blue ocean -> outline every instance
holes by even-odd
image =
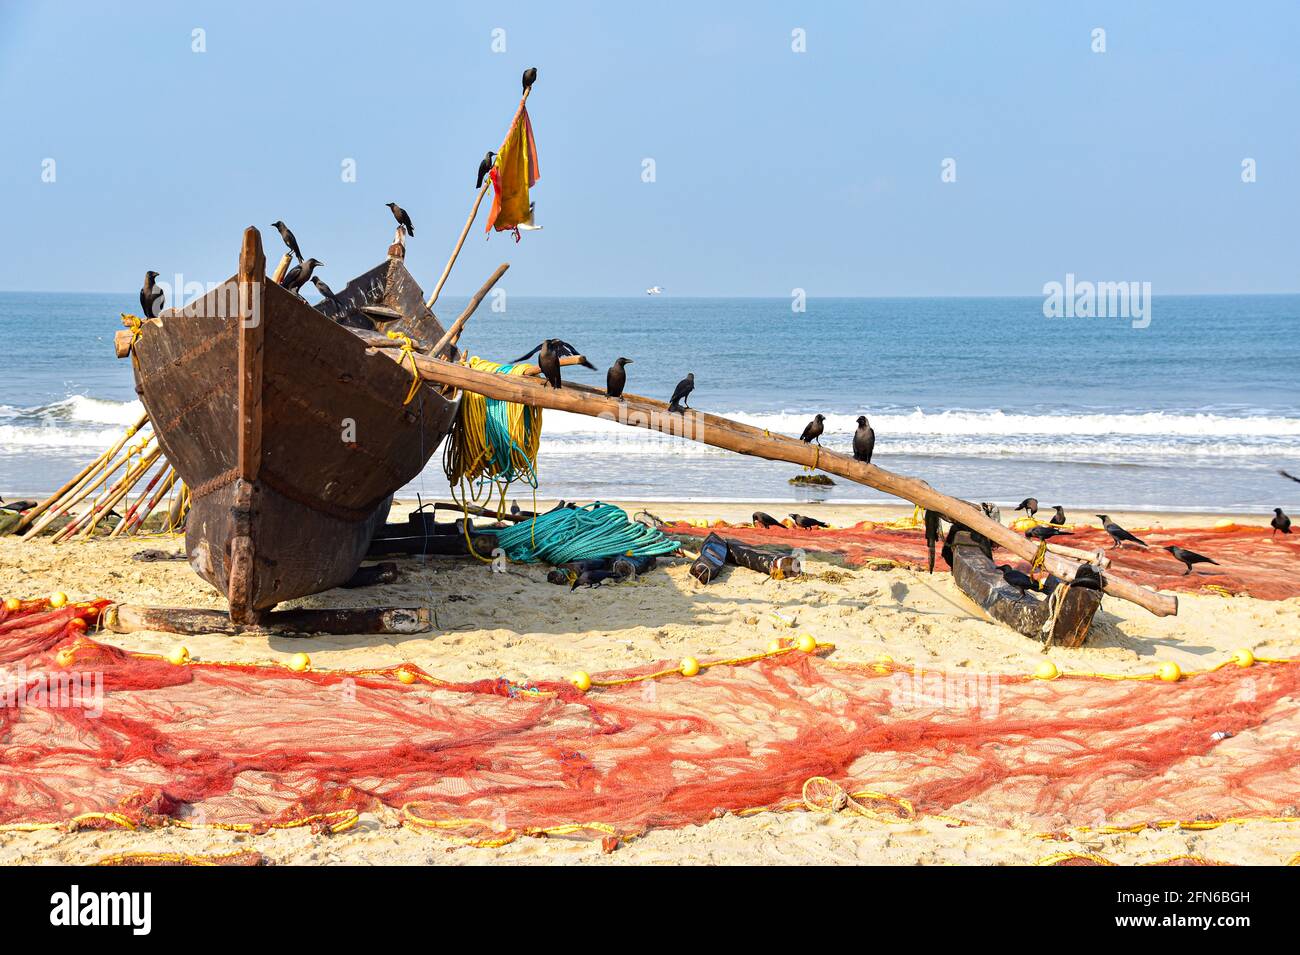
[[[794,436],[815,412],[827,415],[825,445],[847,451],[857,415],[868,415],[877,434],[876,462],[964,498],[1014,504],[1027,495],[1071,509],[1215,510],[1265,513],[1275,506],[1300,509],[1300,485],[1278,477],[1279,468],[1300,474],[1300,295],[1155,296],[1145,329],[1123,318],[1046,318],[1042,298],[810,299],[801,313],[786,299],[693,299],[660,295],[627,299],[509,297],[504,312],[482,305],[461,341],[473,354],[499,361],[515,360],[547,336],[569,340],[600,366],[601,371],[565,370],[571,379],[603,386],[604,368],[618,356],[632,357],[627,391],[666,398],[688,370],[697,376],[691,405]],[[0,319],[9,371],[0,377],[0,497],[50,491],[113,440],[138,413],[129,362],[113,358],[112,341],[122,311],[139,311],[135,294],[0,293]],[[595,419],[546,411],[539,465],[539,497],[581,500],[799,501],[808,497],[788,484],[797,467],[747,458]],[[872,489],[841,481],[820,497],[838,503],[891,501]],[[446,497],[440,452],[406,493]],[[457,315],[465,300],[445,297],[438,309],[444,319]]]

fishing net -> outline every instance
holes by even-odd
[[[1286,661],[1226,664],[1177,682],[1076,677],[1047,681],[989,674],[919,673],[890,664],[841,664],[789,647],[736,661],[706,661],[697,676],[683,677],[673,666],[595,676],[587,693],[567,683],[443,682],[412,666],[372,671],[295,672],[279,665],[173,662],[96,642],[83,629],[103,603],[52,608],[33,602],[0,613],[0,760],[0,828],[210,826],[250,829],[306,825],[329,831],[347,828],[362,810],[391,811],[408,826],[479,844],[502,844],[522,834],[580,833],[611,839],[708,820],[721,814],[795,808],[857,813],[889,824],[935,813],[966,822],[1048,831],[1070,826],[1140,826],[1176,820],[1207,826],[1229,818],[1295,817],[1300,770],[1293,748],[1300,725],[1300,667]]]
[[[1131,544],[1113,551],[1111,538],[1100,528],[1076,527],[1059,542],[1087,552],[1104,548],[1114,570],[1131,581],[1163,590],[1186,592],[1215,592],[1225,595],[1246,595],[1269,601],[1300,596],[1300,534],[1272,536],[1270,527],[1234,525],[1222,528],[1134,530],[1149,545],[1146,549]],[[726,527],[725,536],[752,545],[780,548],[783,553],[797,547],[847,566],[895,564],[924,569],[928,557],[923,531],[865,522],[846,528],[809,530],[775,527],[768,529],[714,522],[707,528],[679,521],[661,526],[664,531],[679,539],[704,538],[711,532]],[[1219,566],[1199,564],[1191,574],[1184,575],[1185,566],[1162,548],[1173,543],[1217,560]],[[1004,550],[996,554],[997,559],[1024,571],[1029,565]]]

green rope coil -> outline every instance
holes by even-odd
[[[563,508],[543,514],[496,533],[496,541],[511,562],[563,564],[571,561],[623,556],[661,556],[677,551],[680,545],[656,529],[629,520],[626,512],[616,506],[597,502],[581,508]]]

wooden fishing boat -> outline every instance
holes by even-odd
[[[234,622],[252,624],[278,603],[346,583],[359,567],[374,533],[385,521],[395,492],[418,475],[452,426],[458,403],[427,383],[413,392],[413,372],[374,345],[394,343],[378,332],[398,331],[420,346],[441,340],[444,332],[394,246],[385,262],[351,283],[318,310],[267,277],[259,233],[246,229],[238,274],[195,302],[143,322],[131,348],[136,387],[166,457],[191,491],[192,507],[186,527],[186,550],[197,573],[227,595]],[[439,357],[454,357],[456,346],[447,344]],[[381,314],[378,323],[362,309]]]
[[[1082,565],[1073,582],[1067,583],[1050,575],[1044,584],[1044,593],[1022,591],[1008,582],[988,552],[987,544],[974,539],[969,530],[958,530],[944,550],[944,557],[949,562],[958,588],[989,618],[1050,646],[1078,647],[1085,641],[1093,618],[1102,601],[1101,578],[1090,565]]]

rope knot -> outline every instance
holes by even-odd
[[[404,364],[409,358],[412,377],[412,383],[404,400],[403,405],[409,404],[415,396],[420,386],[421,382],[415,359],[415,344],[409,336],[396,330],[391,330],[386,333],[388,339],[401,342],[402,357],[398,364]]]

